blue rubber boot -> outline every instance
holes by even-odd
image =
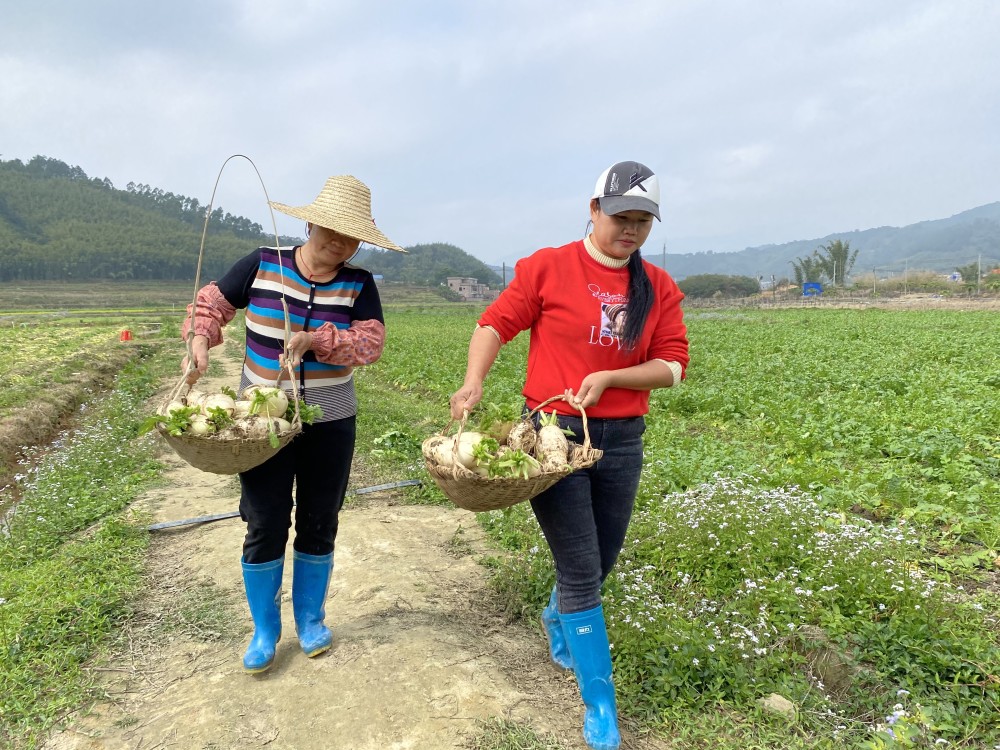
[[[249,673],[258,673],[267,670],[273,663],[276,646],[281,634],[280,597],[284,557],[269,562],[260,564],[251,564],[241,561],[247,599],[254,625],[254,633],[243,659],[244,670]]]
[[[551,660],[559,668],[565,670],[572,669],[573,663],[566,642],[566,638],[563,631],[557,607],[557,594],[556,587],[553,587],[548,605],[543,609],[541,618],[549,643]]]
[[[594,750],[616,750],[620,744],[614,686],[612,680],[612,664],[603,609],[601,605],[593,609],[577,613],[560,615],[580,691],[585,707],[583,735],[588,746]]]
[[[302,649],[309,658],[318,655],[329,649],[332,644],[332,633],[324,623],[325,615],[325,604],[333,563],[333,554],[315,556],[295,551],[293,557],[293,575],[292,598],[296,629]]]

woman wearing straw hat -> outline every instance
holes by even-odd
[[[586,410],[592,445],[604,451],[602,458],[590,468],[575,471],[530,501],[554,559],[557,583],[541,616],[554,664],[574,671],[585,707],[583,735],[589,747],[605,750],[620,747],[610,651],[600,590],[622,548],[638,488],[643,457],[642,437],[651,389],[679,384],[688,361],[688,343],[680,305],[683,295],[667,272],[642,260],[640,250],[660,212],[658,178],[642,163],[621,161],[600,175],[589,205],[593,231],[588,237],[561,247],[542,249],[516,263],[513,283],[485,310],[471,339],[464,385],[451,397],[451,417],[458,419],[482,399],[484,381],[501,347],[523,330],[531,331],[524,393],[529,410],[559,393],[568,400],[552,402],[562,427],[584,435],[580,407]]]
[[[305,221],[307,240],[303,245],[283,248],[261,247],[234,264],[224,276],[199,290],[192,347],[193,369],[188,381],[192,383],[208,368],[209,348],[222,343],[222,329],[240,309],[246,309],[246,350],[240,390],[254,384],[273,385],[288,363],[298,375],[293,394],[321,410],[323,415],[271,459],[241,474],[240,515],[247,524],[242,563],[246,594],[255,629],[242,663],[248,673],[262,672],[271,666],[281,632],[280,591],[293,505],[292,489],[295,484],[292,601],[297,636],[306,655],[313,657],[331,648],[332,635],[325,623],[325,601],[332,569],[339,514],[347,488],[355,440],[356,400],[352,376],[353,368],[377,361],[384,346],[384,321],[377,288],[370,272],[348,264],[362,241],[394,251],[406,252],[380,232],[372,218],[369,188],[352,176],[331,177],[313,203],[298,207],[272,202],[271,207]],[[286,342],[282,298],[287,303],[292,335]]]

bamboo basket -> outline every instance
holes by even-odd
[[[277,453],[303,430],[298,401],[294,394],[289,399],[294,405],[294,412],[290,430],[278,435],[278,447],[272,445],[269,438],[251,439],[225,439],[216,434],[206,435],[183,434],[178,436],[169,434],[162,423],[157,425],[158,432],[179,457],[194,467],[207,472],[219,474],[237,474],[258,466]],[[192,387],[186,383],[186,373],[171,392],[165,404],[178,399],[186,404],[186,394]]]
[[[457,506],[475,512],[483,512],[505,508],[529,500],[549,488],[574,471],[592,466],[603,456],[603,451],[592,447],[585,410],[580,409],[584,432],[584,441],[582,445],[571,441],[567,466],[557,471],[543,473],[531,478],[507,477],[482,477],[456,462],[451,466],[441,466],[425,458],[426,469],[442,492]],[[565,400],[565,396],[559,395],[546,400],[521,419],[529,420],[543,407],[557,400]],[[458,431],[455,436],[456,441],[463,431],[468,414],[459,421]],[[451,420],[441,433],[446,436],[455,420]]]
[[[295,405],[291,429],[279,435],[277,447],[272,446],[269,438],[253,439],[223,439],[216,435],[170,435],[162,424],[157,425],[158,432],[179,457],[196,468],[216,474],[238,474],[260,465],[278,452],[303,430],[297,395],[293,386],[289,399]],[[186,404],[186,395],[192,388],[186,378],[194,369],[192,351],[197,303],[206,236],[220,178],[225,166],[234,158],[246,159],[256,172],[270,211],[270,200],[260,174],[252,160],[241,154],[234,154],[226,159],[219,171],[205,217],[195,277],[194,296],[191,307],[191,325],[186,341],[188,367],[181,379],[171,391],[163,405],[179,399]],[[289,311],[283,293],[281,299],[284,316],[286,345],[291,336]],[[287,364],[274,384],[277,388],[286,373],[291,383],[295,383],[294,372]],[[275,227],[275,241],[280,253],[280,244],[272,210],[272,223]]]

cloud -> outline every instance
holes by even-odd
[[[40,0],[8,9],[0,35],[1,157],[29,159],[37,153],[81,166],[90,176],[145,183],[207,201],[222,162],[234,152],[251,155],[275,201],[308,203],[331,174],[353,173],[371,185],[378,224],[399,243],[449,241],[490,262],[512,261],[535,248],[578,238],[586,223],[587,199],[597,174],[612,162],[633,157],[648,164],[662,176],[665,222],[656,225],[649,247],[675,250],[726,249],[826,235],[832,231],[937,218],[997,199],[995,175],[1000,167],[1000,84],[997,79],[1000,7],[984,0],[956,3],[931,0],[894,4],[818,0],[809,4],[638,0],[613,5],[584,2],[442,2],[427,6],[408,3],[234,0],[222,3],[178,2],[153,6],[109,0],[77,5]],[[231,162],[219,183],[218,202],[269,227],[270,217],[256,176],[249,165]],[[277,216],[281,233],[301,233],[298,221]]]

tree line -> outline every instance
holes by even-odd
[[[89,178],[81,168],[38,155],[24,164],[19,160],[0,161],[0,281],[37,280],[142,279],[189,280],[195,276],[206,209],[197,199],[130,182],[124,191],[116,188],[107,178]],[[230,264],[259,244],[269,244],[261,226],[218,208],[213,210],[208,222],[202,276],[218,277]]]

